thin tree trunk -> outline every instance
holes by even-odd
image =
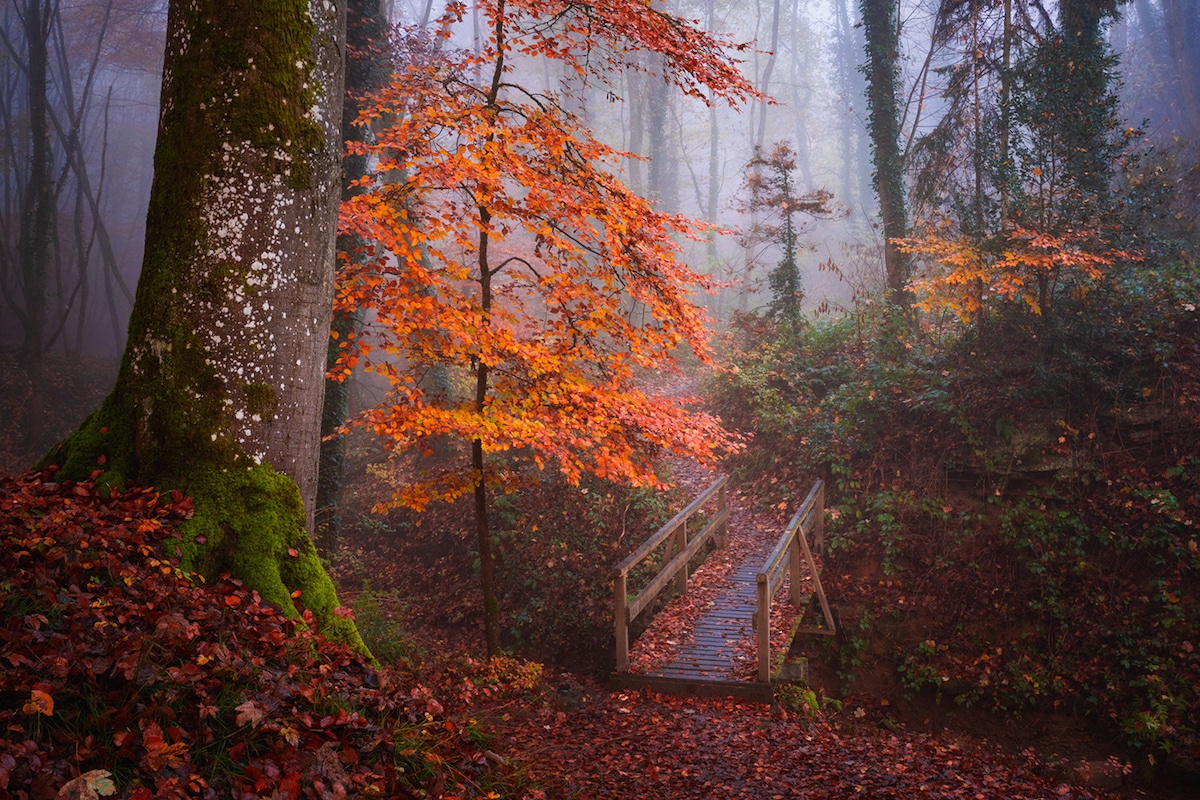
[[[50,135],[47,87],[48,69],[49,3],[44,0],[27,0],[23,22],[27,49],[26,70],[29,102],[30,168],[23,206],[19,250],[25,323],[22,351],[22,365],[30,385],[30,395],[23,413],[25,445],[28,449],[41,447],[44,411],[44,348],[47,279],[50,239],[55,209],[52,195]]]
[[[634,68],[625,70],[628,90],[627,102],[630,110],[629,131],[627,149],[635,157],[628,159],[628,168],[631,190],[640,195],[647,191],[643,175],[641,156],[643,147],[645,108],[646,101],[644,87],[649,77]]]
[[[769,95],[770,82],[775,64],[779,42],[779,33],[781,6],[780,0],[774,0],[771,30],[771,42],[766,63],[764,67],[760,82],[760,91],[765,95]],[[756,147],[761,149],[765,143],[767,116],[769,103],[765,99],[758,104],[759,116],[758,124],[754,142]]]
[[[387,56],[387,18],[380,0],[347,0],[347,38],[346,87],[341,124],[341,136],[344,141],[366,141],[370,136],[369,128],[354,124],[361,111],[363,98],[381,85],[390,72]],[[346,440],[337,433],[348,417],[351,379],[347,377],[340,380],[326,379],[321,422],[321,441],[316,492],[314,525],[327,552],[336,550],[341,536],[342,522],[340,510],[346,463]],[[330,339],[327,352],[327,371],[335,368],[340,352],[339,343],[346,341],[346,335],[357,326],[358,314],[346,311],[334,311],[331,328],[339,335],[337,339]],[[341,196],[343,201],[362,191],[353,184],[367,174],[367,159],[359,154],[344,157]],[[338,236],[338,250],[348,258],[357,258],[356,251],[362,243],[357,236]]]
[[[1003,0],[1004,18],[1002,49],[1002,65],[1000,95],[1000,117],[999,150],[1000,171],[999,180],[1000,211],[1002,228],[1007,225],[1009,209],[1009,186],[1012,169],[1010,147],[1011,123],[1011,112],[1012,56],[1014,31],[1012,13],[1012,0]]]
[[[476,531],[480,563],[480,581],[483,606],[485,644],[488,656],[497,656],[500,651],[499,603],[495,593],[495,561],[490,533],[486,462],[482,439],[477,438],[472,441],[472,466],[476,483],[474,490]],[[482,205],[478,207],[479,228],[477,261],[479,272],[481,323],[484,337],[490,324],[490,314],[492,307],[492,274],[489,258],[489,230],[491,214],[488,208]],[[493,30],[496,58],[487,95],[489,109],[494,109],[499,96],[505,65],[505,1],[499,0]],[[475,359],[475,412],[481,419],[485,411],[489,392],[489,367],[482,354]],[[490,134],[487,141],[493,140]]]

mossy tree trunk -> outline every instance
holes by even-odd
[[[208,574],[229,570],[292,614],[294,593],[333,636],[361,645],[352,624],[334,615],[337,597],[310,541],[333,285],[335,228],[340,189],[340,130],[343,80],[344,4],[311,0],[170,0],[160,119],[143,264],[118,381],[100,409],[48,457],[66,477],[83,478],[102,468],[97,484],[120,490],[128,479],[163,490],[178,489],[194,498],[196,516],[185,526],[184,565]]]
[[[859,0],[864,32],[866,59],[863,69],[867,81],[868,127],[871,140],[874,165],[874,183],[879,201],[879,210],[883,227],[886,280],[889,297],[895,306],[905,308],[909,305],[905,288],[909,275],[908,257],[894,244],[894,240],[908,236],[908,227],[905,195],[903,158],[900,149],[900,135],[898,93],[899,33],[897,17],[897,0]]]

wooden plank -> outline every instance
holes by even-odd
[[[795,633],[800,633],[832,636],[836,635],[836,631],[830,628],[822,628],[810,626],[797,626]]]
[[[669,561],[649,584],[628,605],[628,619],[631,623],[657,596],[674,577],[678,571],[684,569],[693,556],[700,550],[718,527],[728,516],[728,510],[725,510],[697,536],[688,545],[684,552],[678,554]]]
[[[736,697],[759,703],[769,704],[773,703],[773,687],[770,683],[713,679],[694,679],[690,678],[638,675],[627,673],[619,673],[610,677],[610,686],[615,689],[643,689],[678,697]]]
[[[802,548],[794,538],[789,547],[789,570],[791,575],[790,590],[790,601],[795,608],[801,608],[801,582],[799,577],[802,567]],[[803,532],[801,532],[800,539],[804,538]]]
[[[686,507],[648,539],[629,556],[620,563],[616,569],[619,574],[627,574],[643,560],[660,544],[664,541],[708,500],[724,486],[729,479],[725,476],[721,476],[710,486]]]
[[[832,634],[835,630],[836,626],[821,583],[819,574],[812,553],[805,536],[801,536],[800,541],[805,559],[808,565],[813,586],[820,603],[826,625]]]
[[[618,672],[624,672],[628,670],[628,660],[629,648],[626,575],[619,574],[614,578],[615,626],[616,656],[616,668]]]
[[[771,594],[768,589],[768,581],[760,574],[757,581],[758,609],[756,613],[757,624],[758,656],[759,665],[758,676],[760,682],[768,682],[770,678],[770,626]]]

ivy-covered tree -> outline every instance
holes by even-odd
[[[195,514],[185,527],[183,565],[209,575],[230,571],[290,615],[298,614],[294,601],[314,613],[330,633],[362,645],[351,623],[333,614],[338,599],[308,536],[315,493],[323,383],[333,290],[335,226],[340,180],[344,5],[313,0],[272,0],[251,4],[235,0],[171,0],[169,11],[161,110],[143,265],[118,380],[99,410],[44,459],[64,478],[95,481],[100,492],[121,492],[129,481],[192,496]]]
[[[1014,213],[1019,223],[1049,232],[1067,227],[1095,227],[1110,204],[1115,161],[1126,148],[1126,139],[1118,134],[1115,58],[1103,37],[1102,24],[1106,16],[1116,13],[1112,3],[1093,0],[1071,0],[1060,5],[1061,27],[1043,38],[1018,61],[1013,102],[1014,146],[1020,179]]]
[[[867,84],[868,130],[871,138],[874,169],[874,184],[879,200],[879,211],[883,226],[886,282],[890,299],[898,307],[908,306],[905,288],[910,268],[907,254],[895,245],[895,241],[908,235],[903,156],[900,147],[900,116],[898,98],[899,25],[897,0],[859,0],[864,34],[866,58],[863,68]]]

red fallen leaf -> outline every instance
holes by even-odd
[[[284,776],[276,788],[276,793],[273,797],[277,795],[281,800],[292,800],[301,796],[300,777],[299,773],[295,772],[291,772]]]
[[[160,749],[165,743],[161,727],[156,723],[152,722],[146,726],[142,734],[143,746],[150,750]]]
[[[103,426],[99,429],[99,433],[103,434],[108,432],[108,430],[109,430],[107,426]]]
[[[105,465],[107,460],[106,455],[102,454],[97,458],[97,464],[102,466]]]
[[[198,544],[205,544],[207,541],[207,536],[203,534],[199,534],[195,536],[193,541]]]
[[[232,608],[237,606],[241,604],[241,597],[237,595],[230,594],[224,596],[224,603],[228,606]]]
[[[294,558],[299,556],[297,548],[288,548],[287,552],[289,556]]]
[[[81,497],[88,497],[91,493],[87,487],[78,483],[73,489],[74,494]]]
[[[172,502],[177,504],[183,501],[184,496],[180,490],[174,488],[171,492]]]

